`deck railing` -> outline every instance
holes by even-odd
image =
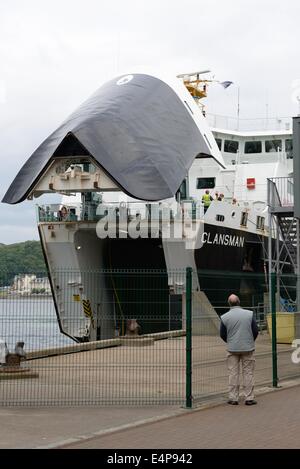
[[[269,117],[261,118],[249,118],[247,119],[230,116],[219,115],[210,113],[206,113],[206,117],[211,128],[230,130],[237,131],[258,131],[267,130],[265,131],[280,130],[290,132],[292,128],[292,117],[283,117],[267,118]]]
[[[116,218],[130,221],[138,217],[142,220],[166,220],[180,219],[184,211],[184,216],[194,219],[202,219],[204,212],[204,208],[201,201],[190,200],[185,200],[180,203],[174,201],[171,203],[166,202],[154,203],[132,202],[89,204],[78,203],[72,204],[57,204],[37,205],[37,222],[72,222],[83,221],[96,222],[105,217],[112,219]]]
[[[292,208],[294,204],[294,182],[293,177],[278,177],[274,178],[268,178],[268,204],[272,210],[281,207],[288,207]]]

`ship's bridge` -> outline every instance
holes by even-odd
[[[292,172],[293,148],[292,130],[271,130],[249,131],[241,131],[219,128],[211,128],[217,144],[223,156],[225,162],[227,166],[239,164],[255,164],[276,162],[280,160],[286,163]]]
[[[215,137],[218,146],[223,156],[226,165],[245,163],[266,163],[276,161],[280,157],[287,160],[293,160],[292,117],[263,117],[243,118],[209,113],[205,113],[206,119]],[[292,162],[288,161],[289,166],[292,168]]]

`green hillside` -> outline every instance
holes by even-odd
[[[9,285],[15,274],[24,273],[30,273],[43,274],[46,272],[46,268],[42,251],[41,245],[39,241],[27,241],[20,243],[12,244],[8,245],[0,244],[0,285]]]

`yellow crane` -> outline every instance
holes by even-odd
[[[205,116],[204,105],[201,103],[200,105],[199,100],[206,97],[207,97],[207,84],[212,82],[216,80],[203,79],[199,76],[210,72],[210,70],[204,70],[204,71],[188,73],[184,74],[177,75],[177,77],[182,79],[184,84],[192,96],[197,102]]]

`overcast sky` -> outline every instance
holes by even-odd
[[[219,84],[211,84],[206,102],[208,112],[235,116],[237,112],[237,91],[240,90],[240,118],[274,116],[291,116],[298,112],[296,97],[300,92],[299,48],[300,40],[300,3],[294,0],[226,0],[116,0],[109,2],[98,0],[0,0],[0,200],[21,167],[36,148],[64,119],[104,82],[124,72],[128,73],[137,66],[144,66],[166,70],[175,74],[206,69],[210,69],[217,80],[230,80],[235,83],[225,91]],[[12,206],[0,203],[0,243],[10,243],[38,238],[35,219],[35,201]]]

